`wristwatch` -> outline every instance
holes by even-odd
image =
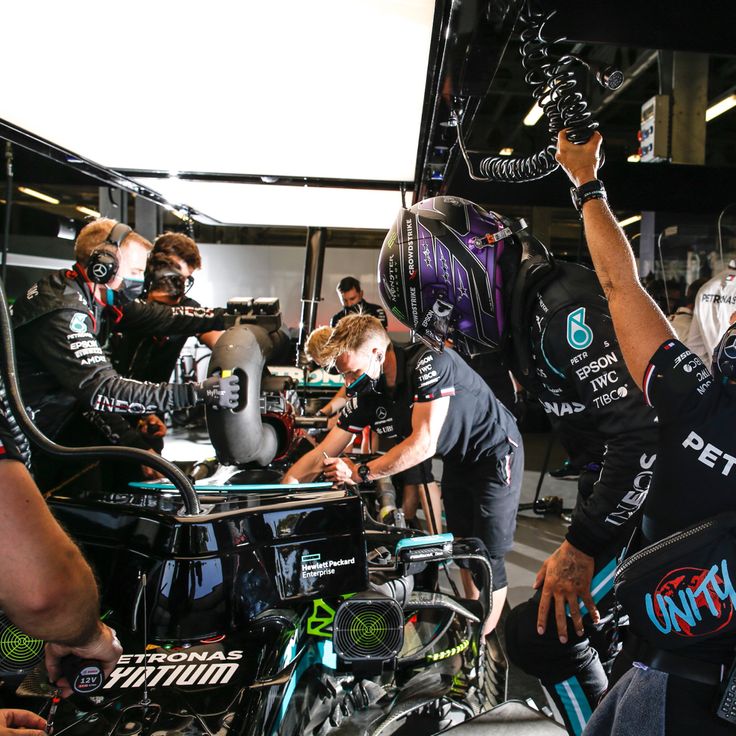
[[[367,464],[362,463],[357,467],[357,472],[360,478],[363,483],[367,482],[369,474],[370,474],[370,470]]]
[[[606,200],[607,196],[605,188],[602,182],[597,179],[585,183],[579,187],[571,187],[570,192],[573,204],[578,212],[582,215],[582,207],[584,203],[591,199],[602,199]]]

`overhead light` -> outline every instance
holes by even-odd
[[[74,208],[81,213],[92,217],[96,218],[100,217],[100,212],[90,208],[83,206],[78,206]]]
[[[27,195],[38,199],[51,204],[56,205],[60,204],[60,200],[51,196],[35,190],[25,187],[18,187],[18,191],[19,191]]]
[[[543,114],[543,109],[536,102],[529,111],[523,120],[523,124],[526,126],[531,127],[537,124]]]
[[[504,156],[511,156],[513,153],[514,149],[511,147],[505,147],[499,150],[499,155]]]
[[[192,209],[197,213],[192,216],[198,222],[206,222],[201,213],[220,224],[245,225],[265,225],[291,227],[303,227],[314,225],[339,228],[376,229],[386,230],[395,219],[400,203],[400,190],[377,190],[267,184],[233,183],[180,179],[153,179],[139,178],[138,183],[161,194],[165,200],[182,204],[170,211]]]
[[[636,223],[642,219],[642,215],[635,215],[618,222],[618,224],[622,229],[629,225]]]
[[[193,105],[173,123],[167,116],[110,116],[103,126],[79,108],[70,109],[68,93],[48,71],[48,58],[53,58],[58,77],[73,76],[84,64],[86,88],[104,88],[109,82],[110,66],[89,64],[89,51],[71,47],[58,29],[69,21],[64,3],[47,3],[43,24],[37,24],[37,11],[32,3],[2,3],[3,58],[25,59],[2,79],[0,119],[85,158],[113,169],[240,174],[258,174],[398,182],[413,181],[424,109],[427,69],[433,38],[435,3],[424,0],[340,0],[218,3],[216,14],[207,3],[186,3],[186,22],[176,23],[177,40],[186,48],[197,48],[197,53],[176,55],[155,40],[172,25],[170,4],[133,0],[116,19],[116,38],[140,37],[146,55],[128,55],[125,68],[136,81],[136,104],[139,109],[159,109],[162,79],[186,79],[186,89],[205,89],[219,106]],[[288,89],[290,110],[310,109],[319,98],[321,114],[300,117],[299,135],[294,135],[293,115],[270,115],[267,111],[281,108],[284,89]],[[278,49],[304,47],[304,28],[310,28],[310,50],[296,65],[284,54],[274,54],[274,34],[254,30],[278,28]],[[95,12],[75,15],[75,28],[81,36],[98,33],[99,20]],[[249,95],[239,94],[243,81],[231,70],[263,67],[267,58],[267,73],[249,76]],[[364,145],[385,122],[386,109],[402,111],[391,117],[391,135],[382,137],[379,145]],[[34,40],[46,53],[29,56],[25,30],[34,24]],[[376,37],[391,54],[374,54]],[[334,32],[359,27],[361,34]],[[49,109],[65,110],[64,115],[49,115]],[[242,43],[244,29],[249,29],[246,43]]]
[[[708,122],[727,111],[736,106],[736,93],[732,93],[716,102],[716,103],[707,108],[705,116],[706,122]]]
[[[627,161],[630,162],[634,163],[636,162],[640,162],[641,158],[641,154],[637,153],[633,153],[635,154],[632,154],[627,157]]]

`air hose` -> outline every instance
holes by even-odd
[[[27,437],[41,449],[50,454],[64,457],[122,459],[133,461],[160,471],[181,493],[187,515],[198,515],[201,511],[198,499],[190,483],[182,471],[173,464],[159,456],[144,450],[129,447],[95,446],[80,448],[69,448],[54,443],[36,428],[27,412],[21,397],[17,377],[15,349],[10,317],[4,284],[0,278],[0,337],[2,344],[2,360],[0,360],[0,371],[7,395],[7,403],[12,414]]]
[[[526,157],[495,156],[482,158],[476,162],[479,175],[474,173],[471,157],[465,146],[460,121],[460,113],[453,108],[452,114],[458,130],[458,143],[472,180],[517,183],[540,179],[558,168],[555,158],[558,133],[565,128],[569,140],[574,143],[586,143],[598,127],[578,86],[575,69],[591,66],[579,57],[571,54],[555,55],[550,48],[566,39],[551,41],[544,37],[544,27],[557,11],[546,13],[535,11],[528,5],[526,9],[518,18],[523,26],[521,33],[521,51],[525,82],[531,86],[533,98],[542,109],[548,121],[549,143],[537,153]],[[623,75],[617,71],[612,75],[603,77],[596,75],[599,83],[613,89],[623,83]]]

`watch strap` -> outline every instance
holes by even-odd
[[[592,199],[607,199],[607,194],[602,181],[594,179],[576,188],[572,187],[570,191],[572,200],[577,212],[582,213],[582,206],[588,201]]]

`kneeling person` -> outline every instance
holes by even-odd
[[[478,536],[488,548],[493,570],[493,609],[484,633],[494,629],[504,604],[507,587],[504,556],[512,546],[523,470],[523,445],[512,414],[500,404],[482,379],[451,349],[438,355],[422,343],[403,348],[393,345],[377,318],[358,314],[341,319],[325,347],[325,355],[345,377],[349,399],[338,422],[323,441],[291,467],[284,476],[284,483],[307,482],[322,472],[331,480],[358,483],[393,475],[439,455],[443,460],[442,493],[450,531],[461,537]],[[379,435],[397,442],[386,454],[359,467],[338,455],[365,426],[371,426]],[[466,594],[478,596],[467,571],[462,571]]]

